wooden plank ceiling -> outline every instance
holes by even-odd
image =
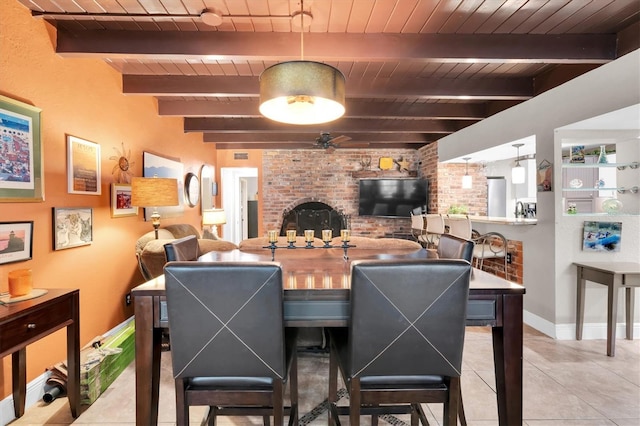
[[[300,12],[300,0],[19,0],[38,19],[45,19],[57,26],[56,52],[63,57],[100,57],[122,74],[123,93],[130,95],[157,97],[159,115],[184,117],[184,132],[203,132],[203,141],[216,143],[219,148],[312,148],[320,132],[351,137],[342,147],[403,147],[418,148],[556,86],[640,47],[640,0],[304,0],[305,19],[312,22],[302,35],[292,17]],[[264,69],[281,61],[301,59],[303,47],[304,59],[326,62],[342,71],[346,79],[346,115],[340,119],[323,125],[303,126],[285,125],[263,118],[258,112],[259,76]],[[223,18],[220,26],[208,26],[201,17],[203,10],[215,11]]]

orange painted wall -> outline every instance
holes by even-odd
[[[133,315],[133,308],[124,306],[124,296],[130,289],[143,281],[137,269],[134,248],[137,238],[152,228],[141,216],[110,218],[110,186],[115,162],[108,158],[119,153],[123,146],[130,151],[134,176],[142,176],[142,151],[148,151],[180,159],[186,172],[198,173],[202,164],[206,162],[217,166],[215,145],[202,143],[202,134],[184,134],[182,120],[158,116],[156,101],[151,97],[124,96],[121,91],[121,75],[99,59],[76,59],[59,57],[54,52],[55,29],[42,20],[32,18],[29,10],[14,0],[0,0],[0,94],[41,108],[45,193],[45,201],[36,203],[0,203],[0,222],[34,220],[33,260],[17,263],[0,265],[0,291],[7,291],[7,274],[11,269],[32,268],[35,288],[80,288],[81,340],[82,345]],[[100,144],[102,175],[100,196],[68,194],[66,178],[66,134],[73,135]],[[74,207],[93,208],[93,240],[92,245],[57,251],[52,251],[52,207]],[[27,350],[27,380],[32,380],[44,372],[46,367],[65,359],[66,335],[63,330],[29,346]],[[4,357],[0,371],[0,400],[11,393],[10,357]],[[184,216],[164,219],[162,223],[190,223],[200,229],[200,209],[185,207]]]

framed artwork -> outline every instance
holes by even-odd
[[[0,202],[40,202],[44,200],[44,189],[42,159],[40,109],[0,95],[0,150],[3,154],[0,164]],[[5,157],[4,151],[8,153]]]
[[[584,163],[585,159],[584,154],[585,156],[584,149],[585,147],[582,145],[577,145],[575,146],[571,146],[570,151],[570,163]]]
[[[619,252],[620,250],[621,232],[622,222],[606,222],[584,221],[583,238],[583,251],[598,252]]]
[[[111,217],[115,218],[118,217],[134,216],[138,214],[138,207],[131,206],[131,185],[127,184],[113,183],[111,186]]]
[[[91,244],[92,240],[92,208],[57,208],[53,207],[53,250],[59,250]]]
[[[163,218],[170,217],[178,217],[182,215],[184,211],[184,181],[183,164],[177,159],[172,159],[147,152],[143,152],[143,177],[151,177],[174,178],[178,180],[178,196],[179,206],[158,207],[158,211]],[[144,208],[145,221],[150,221],[154,209]]]
[[[536,181],[537,187],[537,192],[548,192],[553,190],[553,170],[552,163],[545,159],[541,161],[537,167]]]
[[[72,136],[67,135],[67,161],[68,193],[75,194],[101,195],[101,186],[100,145],[89,141]]]
[[[26,221],[22,222],[0,222],[0,264],[10,263],[28,260],[32,259],[33,227],[33,221]]]

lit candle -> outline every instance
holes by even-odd
[[[18,269],[16,270],[9,271],[8,275],[9,293],[12,297],[16,297],[26,295],[32,292],[32,273],[31,269]]]
[[[290,242],[295,242],[296,238],[296,231],[294,230],[287,230],[286,232],[287,238],[287,242],[292,243]]]
[[[304,231],[305,241],[308,242],[313,242],[314,236],[314,230],[306,230]]]
[[[322,230],[322,240],[326,243],[330,242],[332,238],[332,230],[330,230],[324,229],[326,230]]]
[[[268,233],[268,235],[269,243],[273,243],[277,242],[277,231],[273,230],[269,230]]]
[[[350,239],[350,230],[346,229],[342,229],[341,232],[341,240],[344,242],[348,242]]]

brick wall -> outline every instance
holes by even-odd
[[[285,209],[290,209],[303,202],[314,201],[323,202],[350,216],[350,223],[353,234],[380,237],[389,233],[410,231],[410,219],[365,217],[358,216],[358,180],[357,173],[363,170],[362,161],[371,160],[370,170],[379,172],[381,177],[409,177],[409,172],[399,170],[396,164],[393,170],[380,171],[378,165],[380,157],[390,157],[396,160],[403,159],[409,162],[409,170],[415,174],[418,169],[418,154],[416,150],[408,149],[379,149],[374,152],[354,149],[337,149],[332,152],[315,149],[301,149],[299,150],[264,150],[263,155],[263,185],[261,197],[263,201],[263,221],[265,230],[280,230],[282,222],[282,214]]]
[[[487,195],[486,176],[483,167],[479,164],[469,163],[468,171],[473,180],[471,189],[462,189],[462,177],[466,171],[466,165],[462,163],[438,163],[437,142],[421,148],[418,152],[418,157],[421,175],[429,180],[430,190],[430,196],[429,213],[447,213],[450,206],[455,205],[463,205],[467,207],[470,214],[486,215],[486,199]]]

